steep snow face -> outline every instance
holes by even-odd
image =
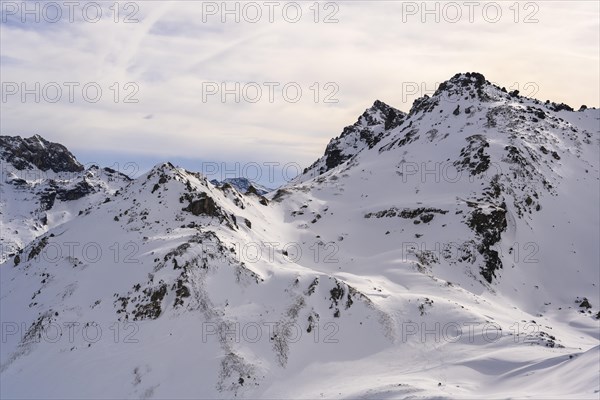
[[[382,134],[383,139],[373,148],[364,149],[352,159],[316,178],[281,189],[274,197],[286,199],[286,192],[309,192],[328,212],[315,211],[320,217],[311,226],[335,227],[339,231],[328,233],[330,238],[343,237],[339,229],[349,223],[357,241],[348,244],[348,251],[366,252],[373,256],[398,244],[421,243],[426,249],[416,250],[417,256],[430,258],[429,263],[442,266],[440,274],[452,271],[447,262],[452,251],[462,252],[459,264],[472,276],[482,278],[484,287],[515,264],[535,260],[533,252],[548,259],[518,268],[517,275],[532,273],[532,280],[545,279],[536,265],[548,272],[550,260],[556,267],[549,279],[561,283],[548,289],[564,289],[565,280],[555,280],[555,276],[570,275],[567,281],[578,287],[583,282],[598,282],[598,254],[594,247],[599,222],[596,204],[598,199],[598,109],[570,112],[567,106],[524,98],[489,84],[481,74],[459,74],[443,84],[433,96],[419,99],[401,124]],[[372,246],[359,245],[364,239],[379,236],[370,228],[382,230],[385,235]],[[297,219],[297,196],[290,196],[290,217]],[[587,265],[576,274],[566,266],[573,263]],[[573,243],[554,239],[568,231]],[[510,247],[511,242],[531,246],[530,250]]]
[[[328,152],[293,183],[265,196],[226,185],[216,187],[203,176],[166,163],[112,192],[109,201],[90,201],[81,214],[47,230],[0,266],[0,307],[4,338],[0,350],[0,388],[2,397],[215,398],[302,398],[507,397],[595,397],[600,389],[597,378],[600,304],[598,266],[599,110],[574,112],[563,106],[524,98],[491,85],[480,74],[460,74],[443,84],[433,96],[417,100],[407,116],[377,101],[347,133],[329,143],[344,157],[327,165]]]
[[[340,165],[354,156],[366,148],[372,148],[381,141],[387,131],[401,124],[407,114],[390,106],[376,99],[373,105],[362,114],[356,123],[345,128],[340,136],[331,140],[327,146],[324,156],[303,171],[303,174],[294,180],[294,182],[301,182],[326,172]]]
[[[5,136],[0,137],[0,159],[1,169],[0,192],[0,223],[2,230],[0,237],[0,258],[5,259],[48,230],[73,218],[95,203],[108,199],[117,190],[130,181],[127,176],[111,169],[92,166],[86,170],[64,146],[54,143],[50,143],[37,135],[27,139]]]
[[[433,96],[419,99],[400,125],[383,133],[381,141],[371,148],[365,148],[347,161],[311,179],[309,174],[268,196],[284,208],[286,221],[297,227],[295,240],[301,243],[316,237],[336,249],[337,264],[314,263],[311,268],[330,273],[351,283],[390,314],[412,307],[409,303],[394,304],[390,299],[399,299],[403,289],[434,301],[432,306],[424,305],[430,316],[414,320],[402,317],[398,320],[444,324],[447,309],[441,307],[449,302],[473,310],[465,304],[465,291],[475,296],[482,305],[480,318],[501,325],[503,335],[534,320],[538,339],[553,337],[546,345],[588,349],[598,340],[600,261],[596,243],[599,239],[599,144],[600,114],[598,109],[583,109],[577,113],[567,106],[525,98],[490,84],[479,74],[460,74],[443,84]],[[406,267],[452,289],[423,289],[412,282],[414,275],[407,276]],[[579,332],[588,344],[565,343],[565,337],[576,338]],[[388,388],[374,395],[389,393],[403,394],[398,389]],[[428,352],[422,356],[430,362],[437,357]],[[587,386],[587,396],[599,387]],[[555,387],[547,390],[548,395],[556,396]],[[357,395],[369,394],[368,388],[364,388]],[[488,307],[500,307],[495,311],[482,311]],[[519,390],[509,385],[506,393]],[[570,327],[558,334],[559,326]],[[455,396],[465,397],[465,393],[453,392]],[[467,321],[454,317],[461,324]],[[420,368],[405,370],[412,373]]]

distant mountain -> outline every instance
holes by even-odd
[[[246,178],[242,177],[238,177],[236,178],[227,178],[221,181],[213,178],[210,182],[214,185],[218,187],[222,187],[223,185],[228,184],[232,186],[242,193],[245,193],[249,191],[252,186],[255,190],[258,195],[264,195],[274,190],[251,181]]]
[[[128,176],[108,168],[102,168],[95,166],[85,169],[69,151],[62,145],[45,140],[38,135],[28,138],[0,136],[0,162],[2,170],[0,192],[0,223],[2,227],[2,234],[0,238],[0,259],[4,259],[7,255],[13,255],[38,236],[92,208],[96,204],[109,199],[119,189],[126,185],[130,180]]]
[[[2,398],[129,398],[480,398],[484,397],[597,398],[600,315],[600,231],[600,110],[533,100],[492,84],[479,73],[461,73],[441,84],[435,94],[417,99],[407,114],[377,101],[328,145],[324,155],[292,182],[263,196],[251,182],[209,182],[204,175],[163,162],[134,180],[99,169],[69,173],[55,172],[43,150],[2,152],[7,171],[2,183],[2,241],[19,244],[8,260],[0,265],[0,317],[5,334],[0,351],[0,393]],[[42,166],[48,169],[44,179],[26,178]],[[28,147],[14,138],[2,138],[14,148]]]
[[[36,169],[43,171],[50,170],[57,173],[62,172],[81,172],[84,168],[66,148],[60,144],[50,142],[46,140],[39,135],[35,135],[27,138],[4,136],[0,136],[0,156],[2,160],[9,163],[17,170]]]

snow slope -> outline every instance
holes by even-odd
[[[481,74],[458,74],[442,85],[434,95],[417,100],[407,115],[378,101],[328,146],[325,154],[293,182],[265,196],[241,191],[230,185],[216,187],[203,176],[166,163],[114,190],[97,191],[109,200],[89,198],[83,212],[30,235],[18,254],[0,266],[0,306],[3,334],[0,356],[0,391],[3,398],[390,398],[508,398],[598,398],[600,370],[599,297],[599,110],[573,111],[562,105],[525,98],[488,83]],[[13,190],[3,179],[2,190]]]

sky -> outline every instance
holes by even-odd
[[[433,93],[439,84],[459,72],[476,71],[484,74],[488,80],[536,98],[566,103],[577,109],[581,105],[600,106],[600,3],[596,1],[499,1],[495,2],[309,1],[204,2],[188,1],[26,1],[1,1],[0,68],[2,87],[0,134],[27,136],[37,134],[66,146],[84,163],[97,163],[137,174],[164,160],[219,178],[243,175],[269,186],[278,186],[321,156],[330,139],[337,136],[377,99],[407,112],[419,96]]]

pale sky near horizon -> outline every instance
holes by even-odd
[[[294,162],[305,167],[321,156],[328,141],[337,135],[377,99],[407,112],[416,98],[434,91],[437,85],[458,72],[478,71],[491,81],[540,99],[566,103],[575,108],[600,105],[600,1],[405,2],[373,1],[300,2],[302,15],[290,2],[226,2],[234,14],[223,14],[223,2],[177,1],[153,1],[121,2],[116,15],[113,2],[77,2],[70,11],[65,7],[60,18],[50,2],[28,2],[33,14],[22,15],[21,2],[3,1],[0,40],[2,94],[0,134],[30,136],[37,133],[89,158],[98,153],[109,165],[111,157],[122,159]],[[230,89],[239,82],[240,103],[230,94],[222,101],[219,93],[211,95],[225,81]],[[40,84],[38,104],[33,93],[22,96],[23,85],[35,93],[35,82]],[[102,5],[102,18],[93,24],[98,4]],[[97,86],[103,91],[99,101],[92,104]],[[83,97],[81,88],[88,83],[88,100]],[[298,87],[303,91],[297,102],[293,102]],[[34,21],[37,3],[40,23]],[[73,89],[73,100],[69,99],[69,84]],[[287,84],[287,98],[280,90]],[[256,100],[257,86],[263,95]],[[268,95],[273,86],[273,102]]]

